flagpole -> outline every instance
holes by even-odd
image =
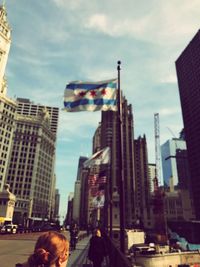
[[[119,181],[119,197],[120,201],[119,205],[120,209],[120,248],[122,253],[125,253],[125,226],[124,213],[125,209],[124,204],[124,172],[123,153],[123,132],[122,113],[122,103],[121,98],[122,98],[121,94],[120,83],[120,75],[121,65],[121,61],[118,61],[117,64],[118,64],[117,68],[118,74],[118,102],[118,123],[119,143],[119,174],[120,172]]]
[[[111,157],[110,159],[109,174],[110,179],[109,184],[109,219],[110,227],[109,231],[111,240],[113,235],[112,231],[112,227],[113,221],[112,223],[113,209],[112,207],[113,203],[112,198],[113,190],[112,175],[112,153],[110,153],[110,157]]]

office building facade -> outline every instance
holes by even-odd
[[[161,145],[161,155],[162,161],[163,181],[165,186],[169,186],[170,184],[170,178],[173,177],[173,182],[174,186],[177,186],[179,181],[177,169],[177,158],[176,151],[179,150],[185,150],[186,148],[186,141],[178,138],[172,138],[171,140],[167,140],[164,144]]]
[[[151,218],[150,199],[150,183],[149,170],[148,161],[147,146],[145,134],[143,137],[139,136],[138,139],[134,140],[135,163],[135,195],[134,193],[135,201],[135,214],[136,218],[140,221],[141,225],[145,227],[146,228],[151,228],[152,226]]]
[[[149,182],[150,192],[154,192],[154,180],[156,176],[156,164],[152,163],[150,163],[148,164],[148,168]]]
[[[196,219],[200,220],[200,197],[199,199],[200,191],[200,163],[199,159],[200,155],[200,103],[200,91],[199,87],[200,83],[200,29],[196,34],[187,46],[183,51],[176,61],[176,67],[178,82],[179,91],[181,104],[184,127],[186,143],[187,143],[187,149],[189,166],[191,179],[191,188]]]
[[[59,108],[55,107],[52,107],[39,104],[36,104],[28,99],[24,98],[17,98],[17,113],[22,115],[33,116],[38,116],[42,111],[43,113],[44,107],[48,112],[48,113],[50,124],[50,128],[53,134],[56,136],[57,132],[58,123],[59,115]]]
[[[15,194],[17,200],[14,214],[14,218],[16,222],[24,224],[29,224],[33,221],[48,219],[50,219],[52,210],[52,199],[55,192],[54,172],[55,158],[55,149],[56,139],[50,128],[50,124],[48,112],[44,108],[43,111],[36,116],[30,116],[18,114],[16,118],[16,127],[13,138],[10,161],[9,161],[6,178],[6,183],[10,184],[11,191]]]
[[[14,130],[15,124],[16,108],[17,106],[15,102],[4,95],[0,93],[0,191],[2,191],[5,183],[6,181],[6,172],[8,165],[9,158]]]
[[[7,87],[5,86],[6,82],[5,77],[5,70],[7,63],[9,53],[11,42],[11,29],[9,25],[7,17],[7,13],[4,5],[3,5],[1,6],[0,7],[0,94],[2,94],[6,95],[6,93]]]
[[[10,152],[13,134],[14,128],[14,124],[16,113],[17,104],[11,99],[7,97],[7,84],[5,78],[5,70],[8,58],[10,48],[11,40],[11,30],[7,18],[7,14],[4,5],[0,7],[0,191],[2,191],[4,187],[6,180],[6,173]]]

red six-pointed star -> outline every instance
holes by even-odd
[[[90,94],[93,98],[94,97],[96,96],[96,92],[95,91],[91,91]]]
[[[79,94],[79,96],[83,97],[86,93],[87,92],[81,91]]]
[[[101,92],[102,95],[106,95],[106,89],[103,89]]]

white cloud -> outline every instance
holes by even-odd
[[[150,42],[162,44],[166,44],[172,43],[176,44],[194,34],[199,25],[199,16],[200,2],[196,0],[196,1],[189,2],[186,0],[180,1],[176,0],[174,1],[166,1],[156,2],[148,12],[142,14],[142,6],[140,10],[128,10],[120,15],[119,16],[115,15],[111,16],[109,12],[91,14],[85,21],[84,27],[95,30],[111,36],[131,36],[137,39],[145,40]],[[124,9],[123,4],[121,6],[122,10]],[[140,17],[137,13],[141,13]]]
[[[171,73],[172,74],[170,74],[167,76],[161,77],[160,80],[161,83],[176,83],[177,81],[177,76],[176,75]]]
[[[105,14],[95,14],[91,16],[86,23],[86,25],[85,26],[89,28],[94,28],[103,32],[108,33],[109,33],[108,28],[107,30],[108,24],[108,20]]]
[[[180,107],[171,107],[169,108],[162,108],[159,110],[159,114],[163,116],[167,116],[177,114],[178,113],[179,115],[180,111]]]

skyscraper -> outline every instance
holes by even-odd
[[[128,104],[127,100],[123,97],[122,101],[123,141],[122,139],[123,145],[124,180],[125,204],[125,227],[129,227],[133,224],[134,218],[134,181],[135,177],[134,162],[134,146],[133,141],[134,137],[133,120],[132,106]],[[102,112],[101,127],[101,144],[102,148],[108,146],[111,148],[111,152],[112,164],[110,172],[112,181],[112,185],[113,197],[115,194],[115,198],[117,201],[117,193],[119,193],[119,181],[120,177],[119,162],[120,158],[119,151],[120,140],[119,139],[119,133],[118,129],[119,121],[117,116],[117,112],[108,111]],[[119,226],[119,197],[117,202],[116,200],[112,208],[116,208],[113,210],[113,225]],[[118,209],[118,213],[114,213],[114,210],[117,211]]]
[[[45,109],[37,116],[17,115],[13,141],[10,160],[8,166],[6,182],[10,184],[11,191],[16,195],[17,201],[14,213],[14,220],[19,223],[27,223],[28,219],[32,221],[50,218],[51,214],[52,199],[55,192],[55,177],[54,173],[55,157],[55,150],[56,138],[50,128],[50,123],[48,113]]]
[[[179,181],[177,169],[177,161],[176,152],[179,148],[179,150],[186,149],[186,144],[184,140],[177,138],[172,138],[171,140],[167,140],[164,144],[161,145],[161,151],[162,163],[163,177],[164,181],[164,185],[169,186],[171,176],[173,178],[173,182],[174,186],[177,186]]]
[[[135,201],[135,210],[136,218],[140,220],[140,221],[145,228],[149,228],[153,225],[151,225],[150,210],[150,182],[148,168],[148,161],[147,146],[145,134],[143,137],[139,136],[138,139],[134,140],[135,163],[136,174],[135,181],[135,195],[134,193]]]
[[[2,192],[6,177],[6,172],[10,151],[13,134],[14,128],[14,122],[17,104],[11,99],[6,96],[7,91],[7,86],[5,78],[5,70],[9,53],[11,40],[11,30],[7,20],[7,14],[4,6],[0,6],[0,190]]]
[[[80,225],[84,225],[87,220],[87,213],[85,209],[86,202],[85,201],[86,196],[88,192],[87,193],[87,188],[85,188],[85,174],[84,176],[85,171],[87,172],[83,167],[83,163],[89,158],[81,156],[79,158],[77,174],[77,178],[75,182],[74,188],[73,207],[74,207],[73,212],[73,220],[74,220]]]
[[[191,178],[191,188],[196,219],[200,219],[200,178],[200,116],[200,30],[199,30],[184,50],[176,61],[176,67],[180,97],[185,134],[185,137],[187,145],[188,158]]]
[[[5,82],[5,69],[7,64],[8,56],[10,48],[11,42],[11,29],[8,22],[7,17],[7,13],[4,5],[2,6],[0,6],[0,93],[4,93],[2,94],[6,95],[6,86],[4,86]]]
[[[150,163],[148,164],[148,168],[149,180],[150,192],[153,192],[154,190],[154,181],[156,174],[156,164],[152,163]]]

